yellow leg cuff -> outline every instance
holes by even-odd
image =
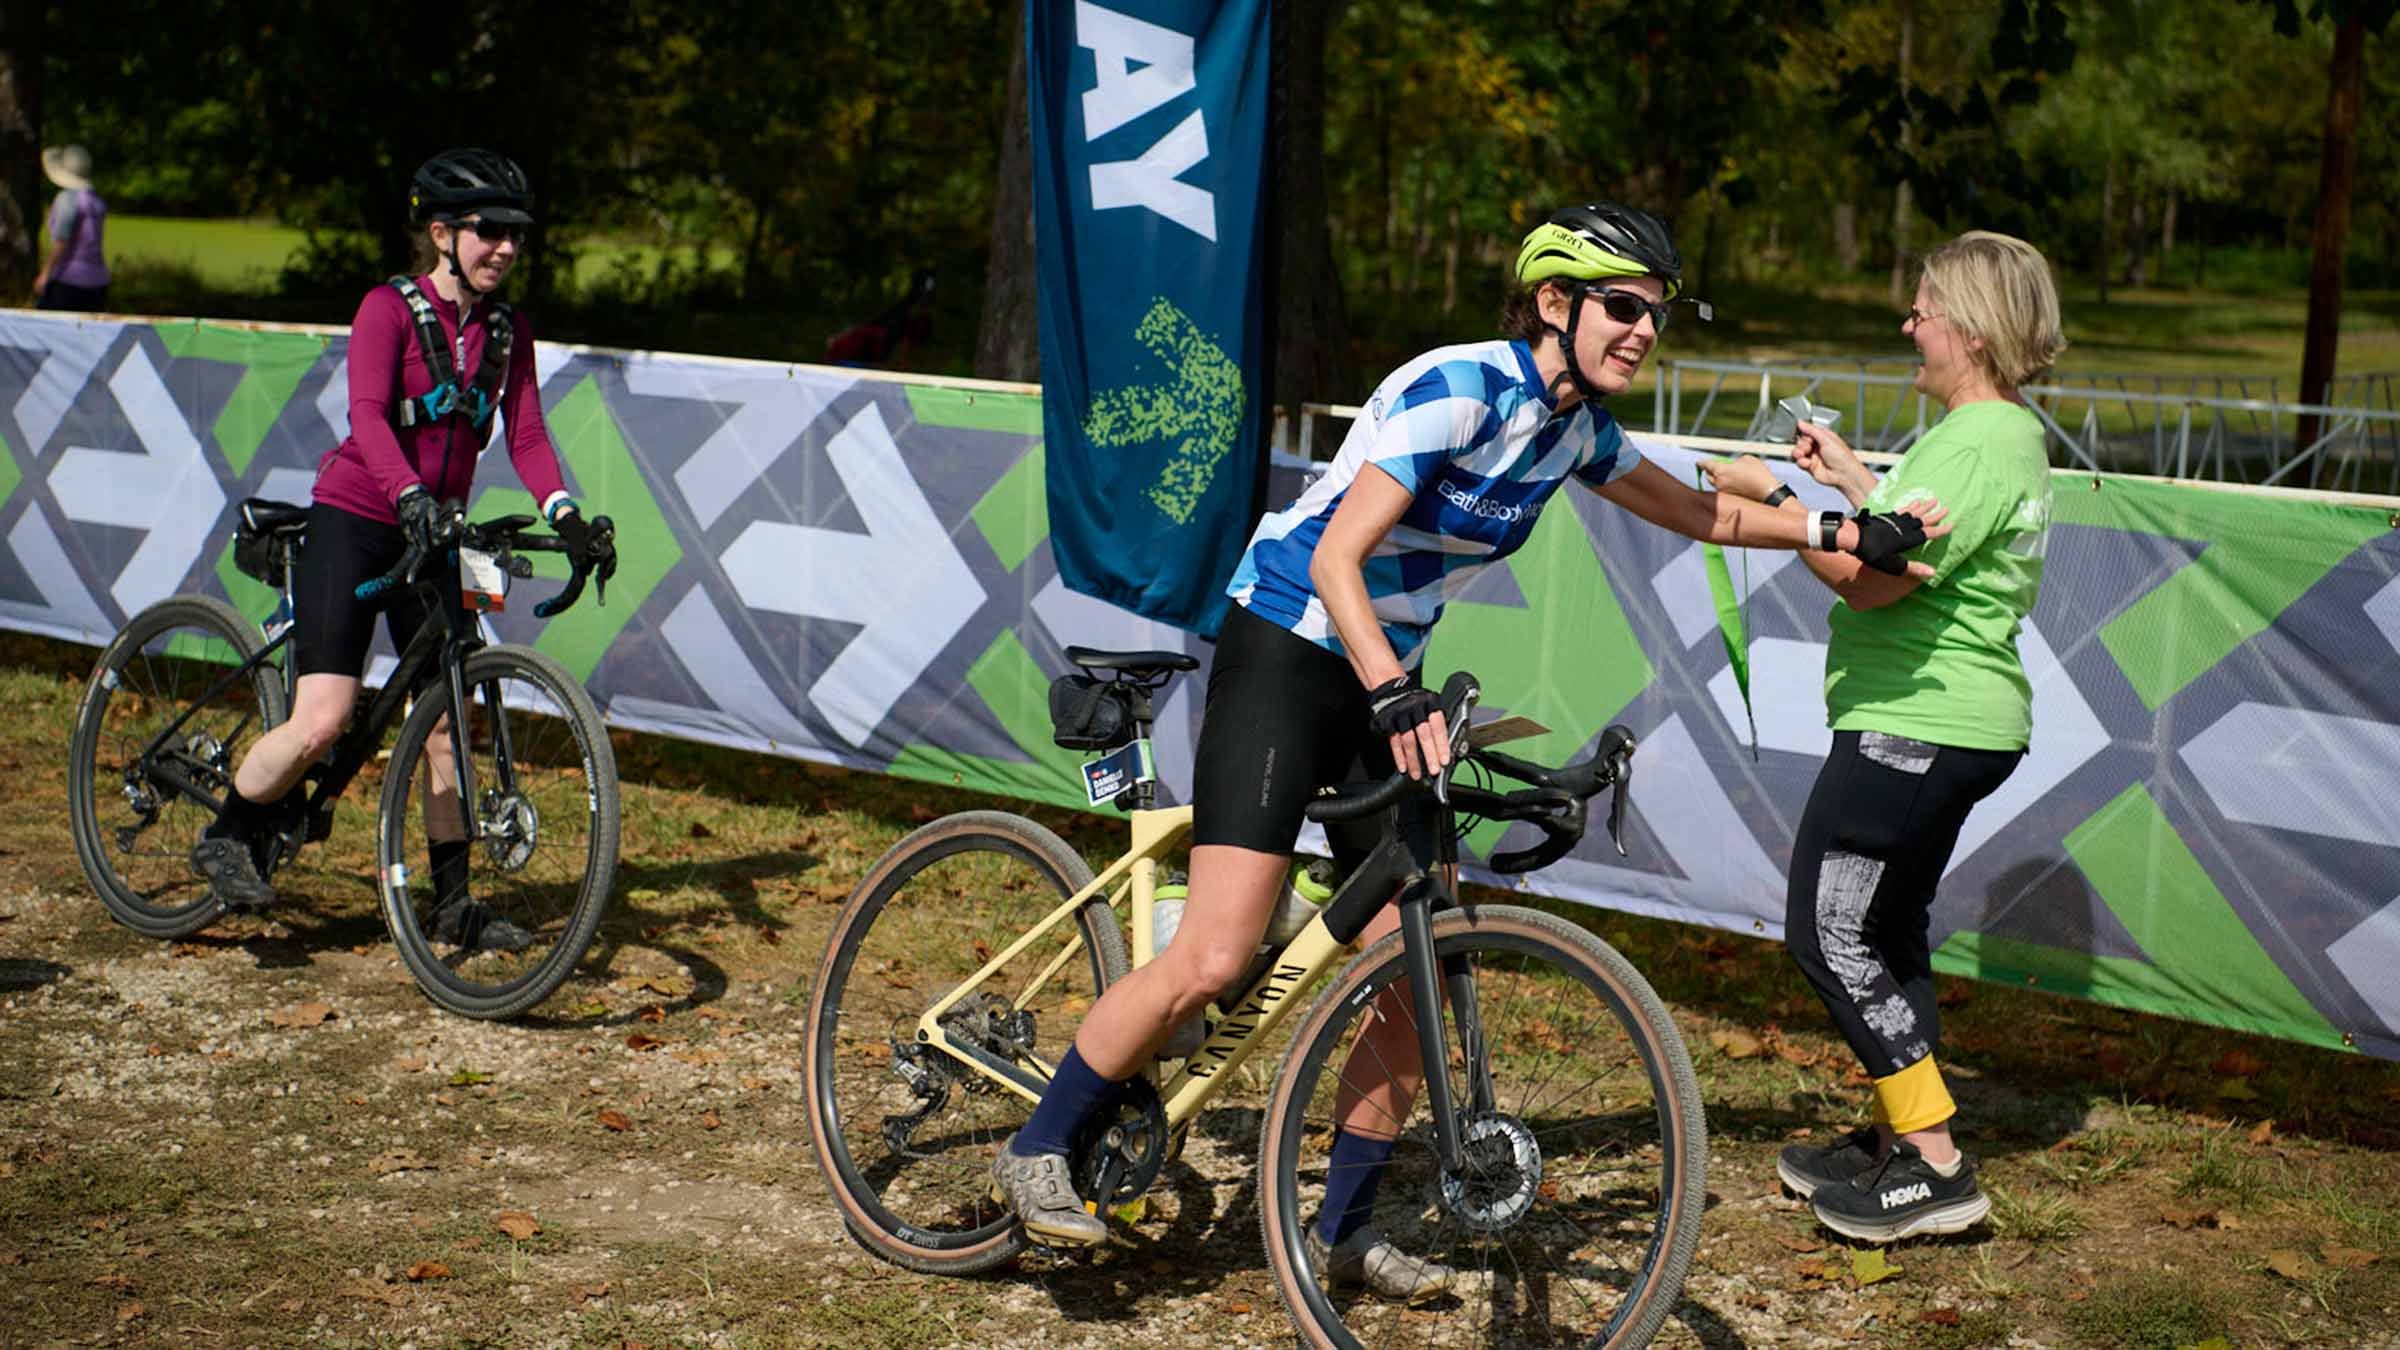
[[[1875,1119],[1902,1134],[1928,1128],[1950,1118],[1957,1110],[1933,1058],[1928,1056],[1889,1076],[1874,1080]]]

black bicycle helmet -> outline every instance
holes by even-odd
[[[463,147],[438,154],[421,166],[413,176],[410,197],[412,222],[420,224],[436,220],[446,221],[471,213],[500,223],[531,224],[533,197],[526,176],[515,162],[491,150]]]

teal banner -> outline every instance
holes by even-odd
[[[1223,587],[1239,558],[1253,514],[1265,439],[1266,217],[1270,7],[1268,0],[1195,0],[1140,5],[1140,16],[1088,0],[1030,0],[1027,27],[1049,509],[1059,573],[1071,588],[1187,630],[1213,635],[1225,609]]]

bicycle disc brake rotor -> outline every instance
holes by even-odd
[[[518,872],[530,861],[538,844],[540,821],[539,810],[520,793],[487,793],[483,811],[486,854],[493,867],[504,872]]]
[[[1513,1116],[1491,1111],[1464,1122],[1461,1133],[1462,1166],[1459,1172],[1442,1174],[1439,1185],[1443,1208],[1472,1230],[1489,1233],[1505,1230],[1523,1219],[1531,1208],[1542,1181],[1542,1154],[1530,1128]]]
[[[1170,1132],[1162,1100],[1150,1080],[1138,1075],[1115,1088],[1078,1133],[1068,1162],[1078,1194],[1103,1208],[1123,1204],[1143,1195],[1158,1177],[1168,1154]]]

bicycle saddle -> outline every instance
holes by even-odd
[[[309,513],[307,508],[262,498],[253,497],[243,501],[239,507],[244,521],[254,532],[270,534],[296,534],[305,530]]]
[[[1130,652],[1107,651],[1070,645],[1064,652],[1071,662],[1087,670],[1121,671],[1137,679],[1145,679],[1168,672],[1196,670],[1199,664],[1196,658],[1178,652],[1158,650]]]

